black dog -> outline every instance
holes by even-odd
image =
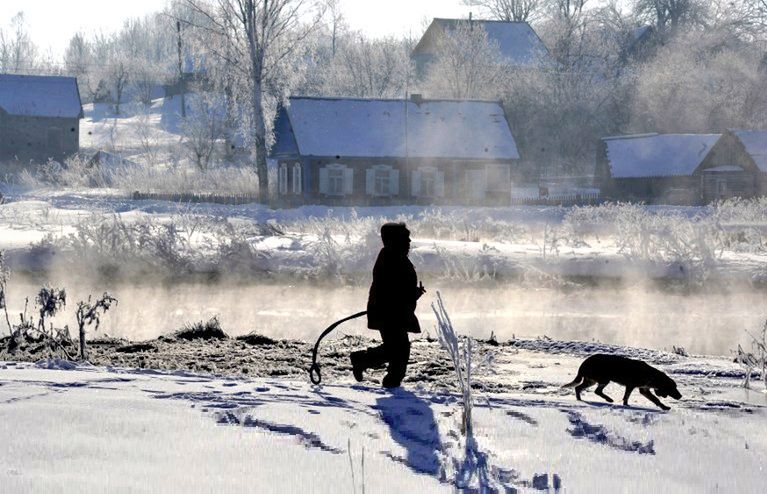
[[[613,399],[603,393],[604,388],[612,381],[624,385],[626,389],[623,399],[623,404],[628,406],[628,399],[635,388],[639,388],[640,393],[663,410],[671,409],[662,403],[652,392],[653,388],[660,398],[670,396],[678,400],[682,395],[677,389],[676,383],[663,372],[641,361],[615,355],[596,354],[589,357],[582,363],[574,380],[562,387],[575,387],[576,399],[581,400],[580,392],[595,384],[599,384],[594,392],[612,404]]]

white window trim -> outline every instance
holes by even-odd
[[[302,168],[300,163],[297,162],[293,164],[293,175],[292,179],[293,191],[294,194],[302,194]]]
[[[288,167],[286,163],[281,163],[279,167],[278,178],[278,190],[280,195],[286,195],[288,190],[287,178],[288,174]]]

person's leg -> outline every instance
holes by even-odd
[[[387,361],[387,354],[384,343],[375,347],[371,347],[364,350],[356,351],[351,353],[351,360],[353,373],[356,380],[360,383],[364,378],[364,371],[370,368],[374,368],[383,367]],[[383,331],[382,333],[382,340],[383,338]]]
[[[383,380],[382,385],[387,388],[394,387],[398,387],[405,376],[410,352],[410,344],[407,332],[403,330],[398,329],[394,330],[382,331],[383,345],[388,362],[387,373]]]

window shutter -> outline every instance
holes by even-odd
[[[351,168],[344,168],[344,192],[347,196],[353,194],[353,174],[354,170]]]
[[[375,174],[375,168],[368,168],[366,171],[366,195],[374,195],[375,189],[375,184],[374,180]]]
[[[435,195],[438,197],[445,197],[445,187],[444,172],[440,170],[436,171],[435,184]]]
[[[390,196],[399,196],[399,171],[395,169],[390,169],[389,173],[390,185]]]
[[[421,172],[418,170],[413,170],[411,177],[411,196],[416,197],[420,196],[421,182]]]
[[[328,168],[324,167],[319,170],[319,192],[322,194],[328,194]]]

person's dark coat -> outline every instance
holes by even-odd
[[[417,284],[417,276],[415,270],[406,253],[389,247],[383,247],[378,256],[373,271],[373,279],[370,289],[367,307],[368,328],[379,330],[403,330],[414,333],[420,333],[420,325],[415,314],[416,304],[420,294]]]

